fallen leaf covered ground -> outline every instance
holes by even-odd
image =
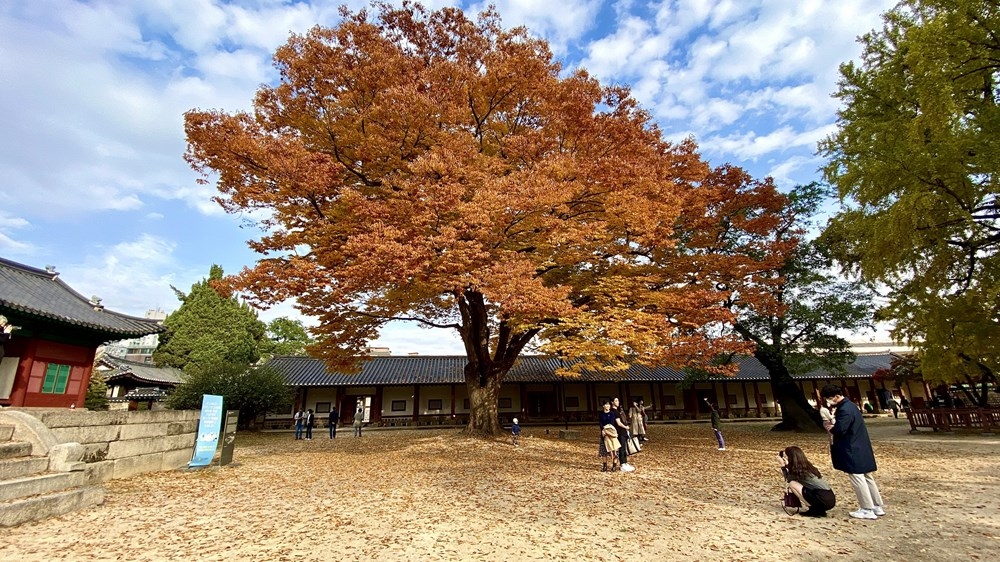
[[[846,476],[831,469],[824,435],[773,434],[764,423],[730,423],[723,425],[728,451],[718,451],[708,424],[652,425],[646,449],[634,458],[635,473],[602,473],[596,454],[596,428],[578,427],[584,440],[558,439],[558,427],[525,427],[519,447],[505,440],[487,441],[466,438],[456,429],[366,431],[360,439],[343,430],[334,441],[318,431],[315,441],[296,441],[285,433],[239,434],[234,466],[149,474],[107,483],[108,497],[102,506],[2,531],[1,560],[226,560],[295,561],[378,560],[382,561],[537,560],[908,560],[992,560],[1000,549],[1000,438],[980,435],[909,434],[905,420],[869,419],[879,465],[877,476],[889,514],[875,522],[848,519],[856,503]],[[785,516],[778,503],[783,486],[774,458],[780,447],[799,444],[834,486],[839,504],[825,520]]]

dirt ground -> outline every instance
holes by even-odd
[[[995,560],[1000,548],[1000,436],[909,434],[906,420],[870,419],[879,468],[877,476],[889,514],[876,521],[851,520],[846,514],[857,506],[846,476],[831,469],[824,436],[774,434],[762,423],[724,424],[728,451],[718,451],[707,424],[653,425],[646,449],[634,458],[635,473],[601,473],[596,455],[596,428],[581,427],[585,440],[558,439],[558,428],[525,427],[519,448],[506,441],[466,440],[456,429],[371,431],[354,439],[349,428],[332,441],[320,432],[314,441],[294,441],[290,434],[240,434],[233,467],[144,475],[108,483],[104,506],[0,531],[2,560],[259,560],[263,561],[654,560],[897,560],[916,561]],[[833,485],[839,505],[824,520],[785,515],[779,504],[783,484],[774,458],[778,448],[798,443]]]

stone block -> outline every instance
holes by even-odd
[[[128,412],[126,423],[131,424],[165,423],[192,420],[197,420],[200,416],[200,410],[162,410],[150,411],[134,411]]]
[[[162,422],[164,423],[145,423],[139,424],[135,423],[131,423],[121,426],[121,430],[119,440],[128,440],[152,437],[157,437],[166,436],[170,423]]]
[[[196,441],[197,435],[196,433],[187,433],[165,438],[166,445],[165,451],[184,449],[193,450]]]
[[[169,451],[163,453],[162,467],[161,470],[172,470],[184,467],[191,461],[193,454],[193,447],[180,449]]]
[[[7,460],[0,460],[0,480],[14,479],[45,472],[48,468],[49,459],[46,457],[29,457]]]
[[[115,479],[125,478],[139,474],[161,470],[163,454],[158,452],[158,453],[135,456],[131,456],[127,458],[119,458],[113,461],[114,465],[112,476]]]
[[[98,443],[105,443],[119,439],[119,433],[123,427],[119,425],[105,425],[103,426],[90,426],[60,427],[52,428],[52,432],[58,441],[62,443],[75,442],[83,444]]]
[[[125,423],[127,412],[97,411],[77,411],[59,410],[39,412],[35,415],[48,427],[53,428],[120,425]]]
[[[81,460],[86,463],[93,463],[103,461],[107,458],[109,443],[105,442],[106,443],[94,443],[82,444],[84,448],[84,453]]]
[[[167,451],[192,446],[194,442],[194,434],[144,438],[125,441],[121,440],[109,443],[107,459],[118,459]]]
[[[0,425],[0,442],[3,442],[11,440],[15,429],[13,425],[8,425]]]
[[[168,423],[167,435],[176,435],[188,433],[196,433],[198,426],[198,419],[193,420],[187,420]]]
[[[38,520],[101,504],[104,500],[104,490],[98,487],[90,487],[18,500],[7,504],[0,511],[0,527],[9,527],[29,521]]]
[[[0,502],[59,491],[80,486],[83,482],[84,476],[82,472],[72,473],[42,474],[24,478],[0,482]]]
[[[113,477],[114,465],[114,461],[100,461],[86,464],[84,472],[85,485],[97,485],[109,480]]]
[[[80,471],[84,470],[84,464],[81,460],[84,454],[84,447],[78,443],[61,443],[51,448],[49,452],[49,471],[54,472],[63,472]]]

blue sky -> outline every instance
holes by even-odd
[[[249,110],[257,86],[277,80],[270,55],[294,33],[303,33],[315,25],[336,26],[340,4],[356,9],[366,4],[358,1],[202,0],[26,0],[0,3],[0,229],[0,256],[34,266],[55,265],[63,280],[85,295],[99,295],[110,309],[140,316],[150,307],[172,311],[179,305],[169,285],[185,290],[206,275],[213,262],[233,273],[257,259],[244,243],[257,232],[213,203],[214,187],[196,184],[197,175],[184,163],[183,112],[192,109]],[[895,0],[701,0],[629,1],[563,0],[557,4],[541,0],[499,0],[494,2],[506,25],[522,25],[547,40],[566,69],[582,67],[606,84],[627,84],[671,140],[693,136],[712,165],[728,162],[744,167],[757,177],[771,176],[783,188],[819,179],[816,142],[833,131],[838,102],[829,95],[836,90],[839,64],[860,55],[856,37],[881,25],[880,16]],[[375,344],[389,346],[394,353],[462,353],[456,338],[447,333],[392,325]],[[477,13],[488,3],[423,1],[430,9],[452,4]],[[290,303],[261,313],[261,319],[296,315]]]

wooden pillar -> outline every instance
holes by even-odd
[[[451,417],[453,421],[456,416],[456,386],[453,382],[450,386],[451,386]]]
[[[413,413],[412,418],[414,422],[419,421],[419,415],[420,409],[419,405],[420,397],[420,389],[419,385],[413,385]]]
[[[743,402],[746,416],[749,416],[750,406],[748,398],[746,381],[741,381],[740,383],[742,388],[744,401]]]
[[[753,382],[753,387],[756,409],[757,416],[758,418],[762,417],[762,409],[760,401],[760,395],[758,383],[755,379]]]
[[[370,423],[374,423],[381,422],[381,417],[384,387],[378,384],[375,389],[375,396],[371,408],[373,412],[370,418]]]
[[[527,398],[526,383],[519,383],[519,402],[520,416],[525,419],[528,418],[526,406],[527,406]]]
[[[591,395],[596,393],[593,383],[585,382],[586,407],[588,413],[593,413],[597,409],[594,404],[597,399]]]
[[[728,382],[723,380],[722,386],[723,396],[723,400],[725,407],[726,417],[732,418],[731,407],[728,398],[729,397],[728,390]]]

